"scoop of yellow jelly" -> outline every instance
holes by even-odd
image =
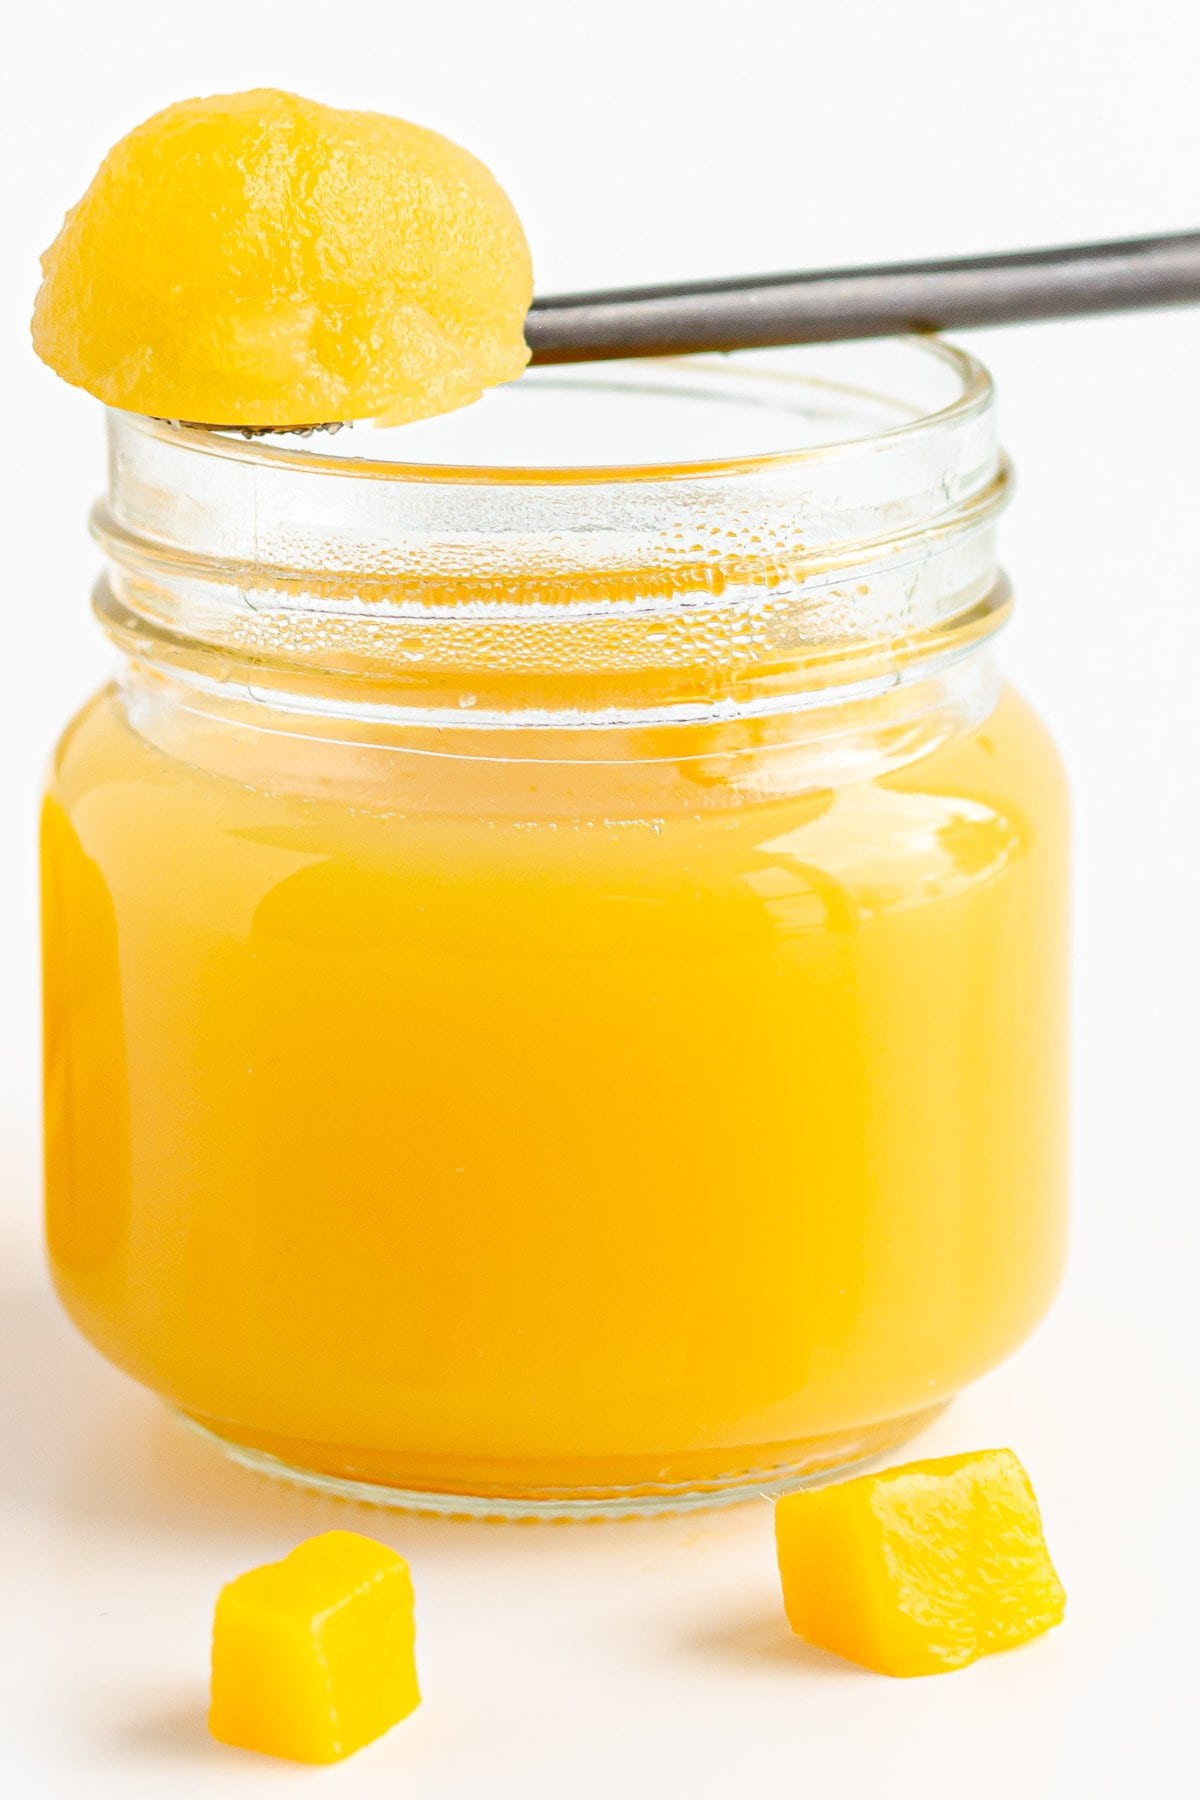
[[[281,1561],[256,1568],[230,1582],[219,1595],[214,1621],[210,1728],[214,1736],[229,1744],[303,1762],[324,1763],[341,1760],[383,1733],[414,1710],[420,1701],[414,1657],[413,1593],[407,1564],[395,1551],[353,1532],[335,1531],[307,1540]]]
[[[177,103],[145,121],[113,148],[46,255],[32,324],[35,349],[56,372],[114,407],[211,425],[281,426],[367,418],[398,422],[453,409],[520,373],[528,359],[522,328],[533,288],[529,252],[513,207],[488,170],[465,150],[433,132],[382,114],[336,110],[275,89]]]
[[[786,1497],[776,1503],[776,1538],[786,1612],[793,1631],[814,1644],[880,1672],[906,1677],[943,1672],[1028,1640],[1062,1621],[1065,1596],[1045,1546],[1038,1506],[1026,1472],[1012,1451],[1001,1449],[920,1462]]]

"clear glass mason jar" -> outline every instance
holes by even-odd
[[[60,741],[45,808],[47,1205],[50,1254],[63,1302],[95,1345],[241,1459],[356,1495],[445,1510],[570,1514],[704,1503],[788,1485],[895,1445],[1021,1340],[1047,1305],[1061,1270],[1065,1190],[1065,800],[1058,762],[1042,728],[996,674],[992,641],[1009,605],[993,538],[1007,486],[986,372],[951,347],[916,341],[533,374],[464,415],[398,431],[263,442],[111,414],[111,482],[95,524],[109,561],[96,604],[121,666]]]

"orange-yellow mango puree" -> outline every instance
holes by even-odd
[[[83,712],[60,746],[45,811],[49,1244],[60,1292],[88,1336],[129,1372],[226,1436],[338,1473],[448,1488],[700,1478],[781,1462],[810,1440],[853,1439],[941,1402],[1019,1342],[1048,1303],[1063,1243],[1064,800],[1058,767],[1041,727],[1011,692],[981,726],[884,778],[796,796],[671,763],[668,733],[638,741],[653,778],[637,806],[614,796],[610,771],[343,748],[334,771],[327,743],[281,739],[247,729],[214,767],[206,733],[164,749],[134,730],[111,692]]]

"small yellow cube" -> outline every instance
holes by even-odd
[[[880,1672],[908,1677],[947,1671],[1028,1640],[1062,1621],[1066,1599],[1045,1545],[1037,1502],[1024,1467],[1010,1450],[1000,1449],[919,1462],[785,1497],[775,1506],[777,1549],[787,1618],[794,1632],[814,1644]]]
[[[303,1762],[324,1763],[340,1760],[373,1740],[415,1709],[420,1699],[415,1666],[413,1592],[407,1563],[395,1551],[354,1532],[334,1531],[307,1540],[280,1561],[253,1569],[228,1583],[218,1597],[213,1630],[211,1733],[225,1743]]]

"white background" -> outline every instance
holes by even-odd
[[[779,1615],[766,1506],[690,1521],[603,1527],[469,1527],[359,1513],[284,1492],[220,1465],[74,1338],[45,1294],[39,1264],[34,834],[39,772],[55,732],[108,665],[86,602],[96,562],[83,522],[102,475],[100,409],[38,366],[25,342],[37,257],[109,143],[151,110],[184,95],[267,83],[410,116],[463,140],[499,173],[526,221],[542,289],[967,251],[1200,226],[1200,133],[1193,6],[1104,0],[875,0],[689,0],[286,0],[22,5],[5,29],[0,110],[5,198],[0,290],[6,569],[0,747],[0,1779],[5,1795],[180,1796],[329,1790],[428,1797],[801,1793],[986,1796],[1184,1792],[1192,1785],[1200,1578],[1195,1551],[1197,1319],[1197,755],[1200,312],[1005,330],[971,339],[999,378],[1004,434],[1022,480],[1003,538],[1021,606],[1005,647],[1009,669],[1053,725],[1073,778],[1077,826],[1075,1251],[1069,1283],[1050,1321],[1015,1361],[962,1400],[922,1443],[931,1451],[1010,1441],[1031,1466],[1072,1603],[1065,1628],[1030,1648],[942,1680],[897,1684],[830,1663],[790,1640]],[[209,1607],[223,1579],[333,1521],[376,1532],[409,1554],[419,1591],[425,1706],[411,1722],[340,1770],[313,1775],[211,1745],[203,1727]]]

